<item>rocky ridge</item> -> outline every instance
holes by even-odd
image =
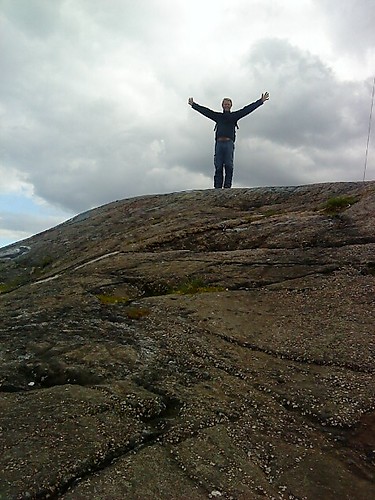
[[[374,333],[375,251],[375,182],[359,183],[334,183],[289,187],[197,191],[150,196],[117,201],[82,214],[50,230],[0,251],[0,388],[1,408],[0,499],[46,498],[79,499],[262,499],[367,499],[375,496],[375,340]]]

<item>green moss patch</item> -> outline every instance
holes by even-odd
[[[347,209],[355,203],[359,201],[359,198],[354,196],[350,196],[342,195],[344,196],[333,197],[328,200],[323,206],[324,211],[329,214],[335,214],[343,211]]]
[[[127,308],[126,314],[129,319],[139,320],[140,319],[150,314],[150,310],[147,308],[136,307],[132,307],[128,309]]]
[[[182,283],[176,288],[171,291],[171,293],[180,294],[192,294],[201,293],[218,292],[225,291],[224,287],[206,285],[203,280],[197,278],[195,279],[188,280]]]
[[[97,298],[102,304],[107,305],[113,305],[122,304],[126,305],[130,303],[131,299],[127,296],[118,296],[114,295],[100,294],[101,295],[96,295]]]

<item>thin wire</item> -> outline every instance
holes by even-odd
[[[370,113],[369,120],[368,133],[366,149],[365,158],[364,171],[363,178],[363,182],[365,181],[367,165],[368,153],[370,137],[371,130],[372,114],[374,101],[375,87],[375,76],[374,79],[372,93],[372,100]]]

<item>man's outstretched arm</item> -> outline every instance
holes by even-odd
[[[246,116],[252,112],[260,106],[266,101],[269,100],[269,92],[264,92],[266,93],[262,93],[260,99],[252,103],[237,111],[233,112],[233,114],[235,114],[237,119],[240,119]]]
[[[204,116],[212,120],[216,121],[217,115],[220,114],[210,109],[200,105],[195,102],[194,101],[192,97],[188,98],[188,103],[192,108],[200,113]]]

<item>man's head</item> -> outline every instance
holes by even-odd
[[[232,100],[229,98],[224,98],[222,101],[222,107],[224,112],[229,112],[231,110],[232,104]]]

